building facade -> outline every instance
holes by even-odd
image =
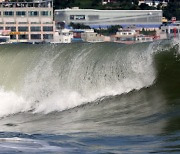
[[[104,42],[105,38],[104,36],[93,31],[95,30],[92,29],[84,31],[81,35],[82,40],[85,42]]]
[[[162,35],[165,34],[167,39],[177,38],[180,39],[180,22],[175,22],[175,23],[167,25],[161,26],[161,31],[162,33],[161,32]]]
[[[53,20],[53,2],[50,0],[46,1],[36,2],[1,2],[0,5],[0,30],[3,31],[9,30],[10,32],[10,41],[13,42],[40,42],[45,41],[49,42],[53,40],[54,39],[55,23]]]
[[[92,28],[105,27],[112,25],[153,25],[160,26],[161,24],[162,14],[162,10],[102,10],[86,9],[82,9],[75,8],[71,9],[67,9],[55,10],[55,19],[56,23],[60,23],[64,22],[68,26],[71,22],[75,23],[79,23],[91,26]]]
[[[71,43],[73,38],[73,32],[70,31],[72,30],[66,29],[62,29],[60,30],[55,32],[54,41],[53,43]]]

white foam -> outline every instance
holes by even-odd
[[[31,139],[26,138],[22,138],[15,137],[11,138],[0,138],[0,146],[1,152],[5,153],[14,152],[35,153],[39,153],[39,152],[43,153],[43,152],[47,153],[48,152],[63,153],[67,152],[71,152],[75,149],[69,148],[64,148],[62,147],[49,145],[48,143],[44,141]]]
[[[62,57],[60,54],[47,57],[41,57],[39,62],[34,69],[30,71],[25,78],[24,84],[22,90],[20,94],[10,91],[5,91],[2,89],[0,89],[0,104],[1,102],[0,111],[0,117],[6,116],[12,114],[33,110],[34,113],[47,113],[55,111],[60,111],[68,109],[73,108],[84,103],[91,102],[102,97],[127,93],[135,89],[138,90],[144,87],[147,87],[153,84],[156,75],[153,66],[152,53],[154,52],[153,47],[154,44],[151,44],[147,50],[142,52],[136,51],[130,51],[129,54],[125,53],[124,59],[122,58],[120,63],[118,59],[122,53],[119,53],[119,57],[114,55],[108,59],[110,57],[105,57],[105,60],[110,60],[101,63],[98,69],[94,70],[92,65],[96,65],[92,63],[91,56],[89,61],[88,57],[90,52],[83,54],[84,50],[80,55],[76,55],[70,60],[69,64],[63,63],[66,67],[63,66],[63,70],[61,75],[67,77],[63,81],[60,77],[57,71],[62,68],[54,68],[54,61],[59,61],[58,57]],[[84,69],[84,61],[86,57],[89,62],[89,66],[87,70]],[[92,84],[88,79],[84,80],[82,79],[88,75],[93,79]],[[125,75],[119,79],[116,75],[122,72]],[[112,78],[105,78],[103,74],[107,74]],[[101,71],[102,63],[105,70]],[[118,68],[118,73],[116,72],[116,68]],[[95,59],[97,55],[93,55]],[[121,65],[120,68],[117,66]],[[106,64],[104,67],[104,63]]]
[[[13,92],[9,92],[5,91],[2,89],[0,89],[0,117],[6,116],[12,114],[18,113],[19,112],[23,112],[27,111],[30,107],[30,104],[26,101],[23,99],[23,97],[17,95]]]

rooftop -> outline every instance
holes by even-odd
[[[47,0],[45,1],[41,1],[27,2],[17,2],[19,1],[15,2],[5,2],[7,1],[0,2],[0,8],[13,8],[22,7],[20,8],[25,7],[53,7],[53,1],[51,0]]]

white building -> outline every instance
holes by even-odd
[[[0,30],[11,30],[10,35],[10,41],[13,42],[40,42],[45,41],[49,42],[53,40],[54,39],[54,35],[55,23],[53,20],[53,4],[52,0],[45,0],[47,1],[35,2],[1,2],[0,5]]]
[[[55,10],[55,19],[56,23],[60,23],[64,22],[68,26],[71,22],[75,23],[79,23],[83,24],[88,25],[94,28],[105,27],[112,25],[150,25],[159,27],[161,24],[162,14],[162,10],[103,10],[85,9],[81,9],[75,8],[77,9],[71,8],[73,9],[65,9]]]
[[[72,32],[68,29],[62,29],[60,30],[55,32],[54,38],[54,42],[52,43],[71,43],[73,38],[73,32]]]
[[[115,37],[114,40],[115,38],[114,42],[127,43],[128,44],[135,43],[136,39],[136,36],[139,34],[135,31],[137,30],[131,29],[122,29],[118,31],[114,37]]]

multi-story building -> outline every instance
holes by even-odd
[[[162,21],[162,10],[101,10],[87,9],[83,9],[74,8],[70,9],[67,9],[55,10],[55,19],[56,23],[60,23],[64,22],[67,26],[68,25],[72,22],[73,23],[79,23],[91,26],[93,28],[97,28],[102,27],[100,28],[106,27],[112,25],[137,25],[147,26],[158,27],[161,25]]]
[[[53,40],[54,36],[55,26],[55,24],[53,20],[53,4],[52,0],[45,0],[47,1],[31,2],[1,2],[0,5],[0,30],[3,31],[10,30],[10,41],[13,42],[40,42],[45,41],[49,42]]]

